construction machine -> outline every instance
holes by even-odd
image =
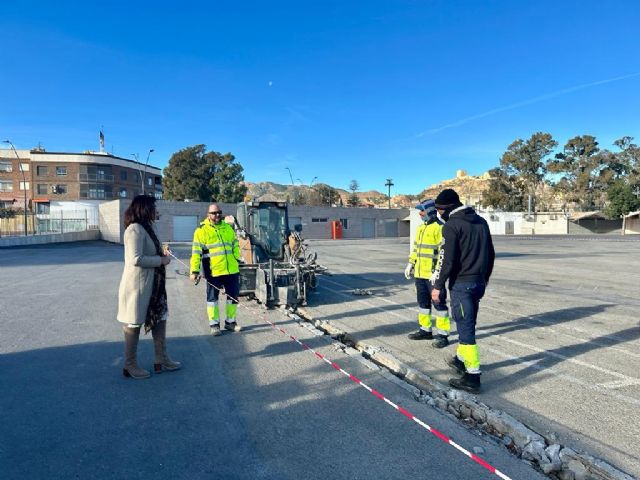
[[[294,308],[298,306],[306,305],[309,292],[316,288],[318,282],[317,275],[327,269],[316,263],[317,254],[310,254],[301,236],[302,225],[295,225],[293,230],[289,229],[288,207],[286,202],[270,201],[246,201],[238,204],[236,218],[226,219],[234,226],[239,241],[242,259],[240,266],[240,295],[253,297],[266,307],[271,307],[284,305]]]

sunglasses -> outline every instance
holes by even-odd
[[[213,215],[220,215],[223,213],[220,211],[209,211],[208,214]]]

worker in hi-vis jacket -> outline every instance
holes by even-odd
[[[419,327],[417,331],[408,335],[411,340],[434,340],[432,346],[436,348],[443,348],[449,344],[448,337],[450,330],[450,322],[446,302],[446,290],[442,289],[438,298],[432,300],[432,287],[431,278],[435,269],[442,237],[443,223],[438,219],[434,200],[426,200],[416,206],[423,221],[417,230],[413,248],[405,272],[405,276],[408,280],[413,273],[419,307],[418,319]]]

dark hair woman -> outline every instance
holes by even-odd
[[[123,371],[124,376],[138,379],[149,378],[151,373],[137,365],[137,347],[141,328],[144,324],[145,333],[152,332],[155,351],[154,369],[156,373],[180,369],[180,363],[172,361],[166,353],[166,323],[168,311],[165,284],[166,275],[165,268],[170,262],[170,258],[165,254],[153,228],[154,221],[159,217],[155,204],[155,198],[145,195],[139,195],[134,198],[124,214],[124,249],[125,265],[119,288],[119,302],[117,320],[123,324],[125,343],[125,361]]]

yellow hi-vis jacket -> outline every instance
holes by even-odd
[[[203,274],[208,277],[212,277],[237,273],[239,272],[238,259],[240,259],[240,250],[238,240],[232,227],[224,221],[216,225],[208,219],[205,219],[195,231],[193,240],[191,261],[190,266],[191,273],[200,273],[200,266],[202,261]]]
[[[414,264],[414,278],[429,279],[435,269],[440,247],[442,240],[442,231],[443,225],[438,219],[434,219],[419,226],[416,233],[413,249],[409,257],[409,263]]]

